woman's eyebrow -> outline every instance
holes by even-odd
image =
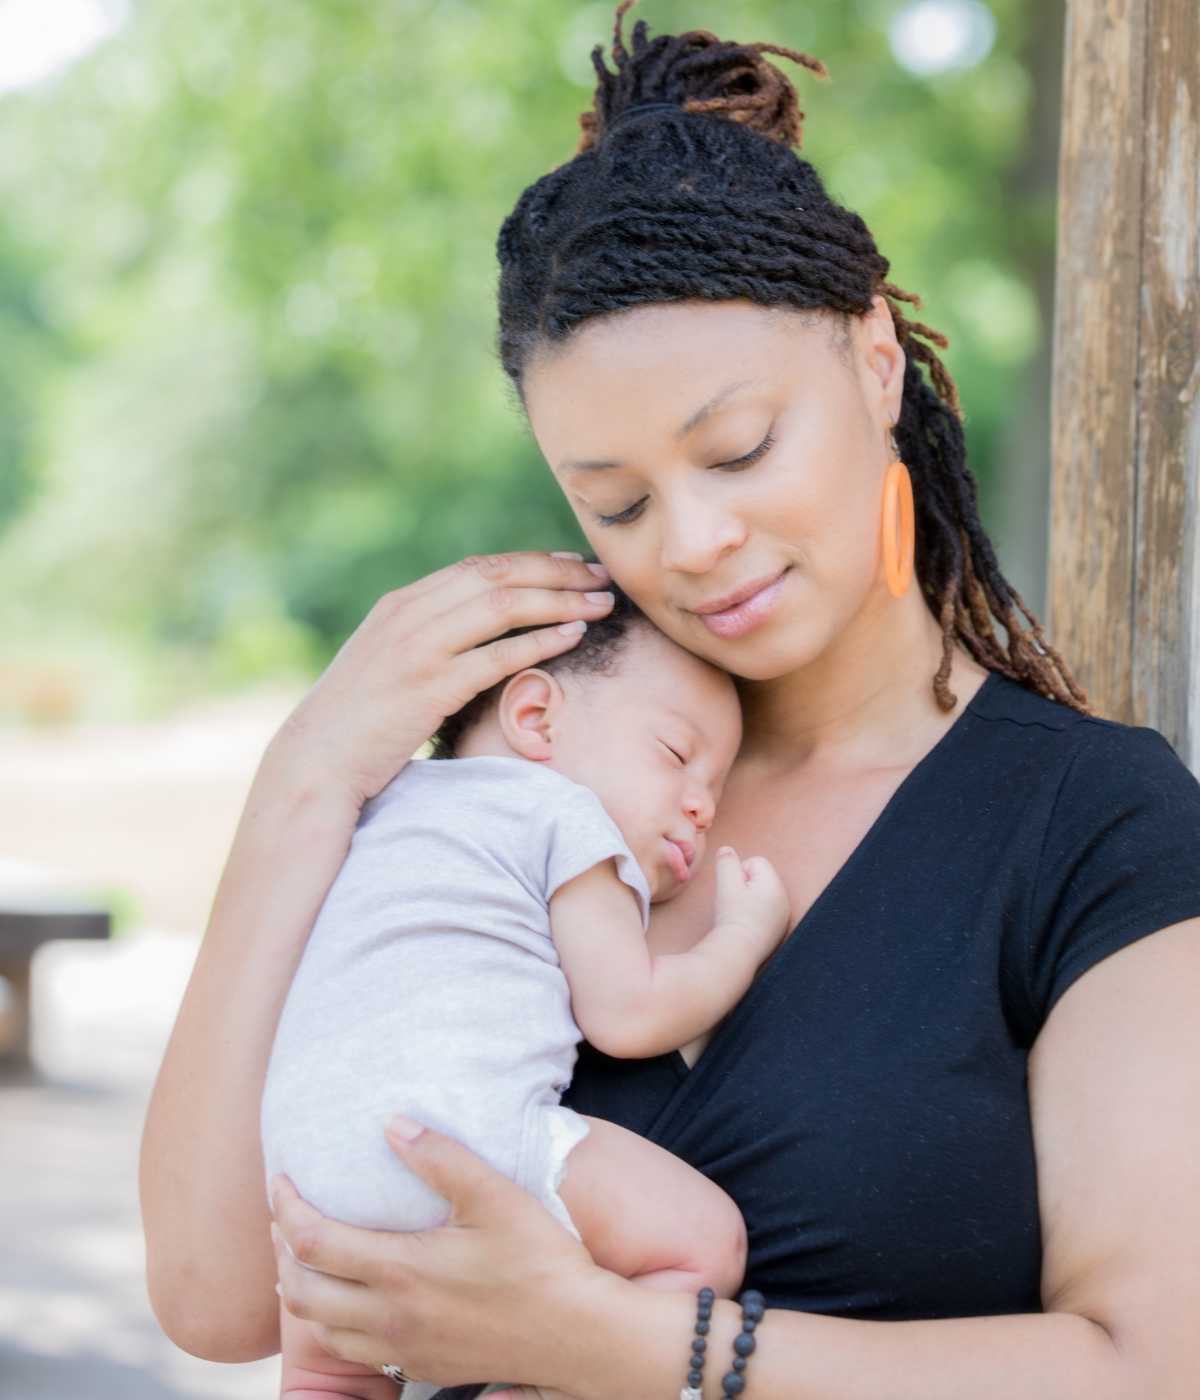
[[[675,431],[674,436],[677,441],[686,436],[696,428],[736,391],[765,382],[761,377],[733,381],[726,385],[692,413]],[[561,463],[558,470],[563,472],[576,471],[590,472],[621,468],[622,463],[606,460],[585,459],[581,460],[568,460]]]

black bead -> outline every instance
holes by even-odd
[[[702,1369],[705,1359],[703,1353],[693,1353],[689,1359],[689,1365],[694,1370]]]
[[[762,1303],[747,1303],[743,1305],[743,1317],[747,1319],[757,1321],[762,1318],[764,1311]]]
[[[692,1349],[698,1353],[702,1354],[706,1351],[707,1343],[705,1339],[701,1337],[694,1337],[691,1342]]]
[[[732,1367],[740,1373],[745,1370],[748,1363],[746,1357],[738,1356],[732,1359]]]
[[[765,1305],[765,1300],[764,1296],[760,1291],[753,1289],[747,1289],[742,1292],[739,1301],[744,1305],[756,1305],[760,1308]]]
[[[698,1306],[697,1315],[700,1320],[706,1320],[710,1318],[712,1313],[712,1309],[711,1305],[702,1305]]]
[[[695,1327],[695,1332],[700,1335],[703,1336],[707,1335],[710,1329],[710,1323],[706,1321],[699,1321]]]
[[[699,1387],[702,1382],[702,1375],[700,1371],[696,1370],[691,1370],[688,1374],[688,1385],[694,1388]]]
[[[736,1372],[732,1371],[722,1377],[723,1394],[731,1396],[740,1394],[745,1388],[745,1378]]]
[[[741,1357],[746,1357],[753,1353],[755,1349],[756,1343],[754,1336],[743,1333],[736,1338],[733,1344],[735,1352]]]
[[[743,1333],[750,1334],[754,1332],[757,1326],[757,1319],[744,1319],[742,1323],[742,1329]]]
[[[710,1287],[706,1286],[699,1289],[698,1297],[701,1301],[711,1303],[715,1298],[715,1291]]]

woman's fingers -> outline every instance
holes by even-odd
[[[406,1137],[390,1125],[386,1134],[388,1142],[404,1164],[451,1205],[450,1224],[471,1225],[490,1219],[506,1219],[510,1213],[530,1206],[533,1202],[529,1194],[476,1153],[452,1137],[401,1118],[394,1121],[417,1130],[416,1137]]]
[[[376,606],[400,616],[406,628],[418,630],[500,590],[544,589],[561,603],[563,594],[578,594],[605,588],[609,578],[601,565],[589,567],[579,560],[533,551],[515,551],[511,553],[469,556],[384,596]],[[519,622],[506,623],[488,632],[487,625],[493,620],[484,612],[485,628],[475,638],[462,641],[462,647],[473,645]],[[532,620],[552,620],[550,615]],[[570,620],[566,613],[559,620]]]
[[[425,693],[435,727],[446,714],[454,713],[482,689],[525,665],[534,665],[577,644],[578,633],[559,633],[554,629],[565,623],[596,620],[611,611],[612,598],[602,581],[577,560],[527,553],[472,557],[378,600],[360,630],[346,645],[347,660],[370,668],[382,662],[387,670],[399,668],[407,695]],[[497,668],[505,648],[477,666],[471,653],[513,629],[534,627],[547,624],[541,641],[515,650],[514,665]],[[463,655],[473,659],[465,670],[457,664]]]
[[[275,1225],[271,1235],[275,1243],[277,1262],[293,1282],[314,1271],[359,1286],[377,1281],[392,1256],[384,1244],[389,1237],[383,1232],[353,1226],[324,1216],[301,1197],[285,1177],[279,1177],[271,1193]],[[346,1319],[335,1319],[322,1312],[322,1321],[346,1323]]]
[[[613,599],[609,590],[599,589],[582,592],[578,590],[512,586],[499,587],[457,606],[430,624],[438,632],[440,644],[451,654],[462,654],[515,628],[597,620],[611,611]]]
[[[583,562],[540,554],[473,556],[381,596],[342,649],[348,654],[384,652],[398,656],[405,668],[418,673],[443,665],[452,657],[515,626],[541,622],[551,623],[602,616],[609,606],[581,602],[587,592],[604,591],[606,581],[590,572]]]
[[[612,605],[583,600],[583,593],[603,590],[605,580],[578,559],[528,552],[502,555],[475,556],[380,597],[288,719],[272,744],[273,764],[280,781],[292,786],[298,771],[305,785],[326,792],[347,791],[358,805],[380,792],[449,714],[455,713],[482,689],[525,665],[536,664],[577,644],[578,636],[556,632],[559,623],[602,616]],[[461,664],[480,643],[490,644],[514,626],[549,623],[549,630],[536,642]],[[510,655],[512,666],[500,665]]]
[[[276,1290],[284,1306],[292,1316],[326,1328],[350,1328],[351,1324],[361,1325],[364,1304],[368,1304],[365,1285],[307,1268],[291,1257],[283,1247],[277,1249],[278,1282]]]
[[[553,657],[569,650],[577,644],[585,629],[581,622],[556,625],[511,637],[504,637],[487,645],[474,648],[457,660],[458,693],[471,697],[524,669],[537,666]]]
[[[590,573],[582,562],[551,557],[515,554],[507,556],[487,556],[486,562],[466,560],[456,567],[459,571],[443,589],[422,598],[424,636],[434,643],[443,654],[456,655],[493,640],[512,628],[596,619],[610,612],[612,603],[605,580]]]
[[[518,1374],[522,1356],[504,1346],[519,1333],[518,1320],[553,1311],[552,1300],[596,1272],[587,1251],[537,1199],[463,1144],[431,1128],[407,1139],[397,1135],[402,1119],[386,1135],[398,1158],[452,1206],[446,1226],[420,1231],[364,1230],[325,1218],[303,1201],[284,1177],[272,1185],[272,1203],[282,1240],[277,1252],[283,1302],[288,1311],[321,1328],[321,1344],[350,1361],[401,1363],[410,1374],[452,1386],[489,1374],[505,1378]],[[283,1239],[298,1257],[288,1257]]]
[[[394,1284],[398,1269],[411,1259],[417,1270],[427,1261],[429,1232],[418,1231],[396,1232],[359,1228],[324,1216],[300,1196],[285,1175],[274,1179],[271,1193],[277,1261],[288,1269],[289,1280],[299,1280],[298,1267],[362,1285],[376,1283],[385,1276]],[[512,1220],[524,1211],[556,1234],[561,1230],[525,1190],[465,1145],[440,1132],[424,1128],[415,1139],[406,1139],[389,1129],[387,1139],[405,1165],[451,1205],[450,1226]],[[348,1325],[349,1319],[321,1314],[321,1322]],[[362,1327],[360,1315],[353,1322]]]

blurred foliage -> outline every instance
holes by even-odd
[[[11,651],[32,666],[78,665],[83,710],[157,708],[196,688],[318,668],[382,593],[469,552],[510,547],[579,547],[573,522],[509,396],[493,352],[496,230],[526,184],[574,153],[578,113],[592,104],[591,45],[609,42],[614,5],[541,0],[407,0],[364,6],[337,1],[141,0],[122,33],[56,80],[0,99],[0,617]],[[822,84],[782,57],[808,115],[804,147],[836,197],[864,214],[901,285],[924,296],[923,318],[952,337],[948,359],[967,406],[971,456],[987,500],[999,429],[1021,372],[1046,328],[1023,269],[1053,248],[1053,208],[1014,199],[1009,176],[1023,157],[1031,105],[1026,53],[1034,0],[992,0],[999,34],[991,56],[971,71],[920,80],[896,64],[886,34],[900,0],[799,7],[781,0],[644,0],[625,21],[646,18],[653,34],[692,27],[806,49],[826,59],[834,80]]]

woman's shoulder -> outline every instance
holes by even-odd
[[[1200,798],[1200,784],[1166,737],[1151,726],[1131,724],[1099,715],[1085,714],[1066,703],[1035,692],[994,670],[971,705],[980,742],[996,746],[1001,752],[1015,745],[1039,753],[1047,763],[1046,778],[1064,783],[1068,777],[1106,789],[1156,781],[1164,773],[1188,790],[1194,788]]]
[[[1200,783],[1163,734],[1150,727],[1082,714],[1067,705],[1036,694],[999,675],[978,706],[985,751],[999,754],[996,791],[1003,783],[1021,805],[1026,829],[1020,849],[1028,871],[1026,915],[1005,954],[1017,991],[1012,1003],[1029,1043],[1067,987],[1100,959],[1161,927],[1200,915]]]

